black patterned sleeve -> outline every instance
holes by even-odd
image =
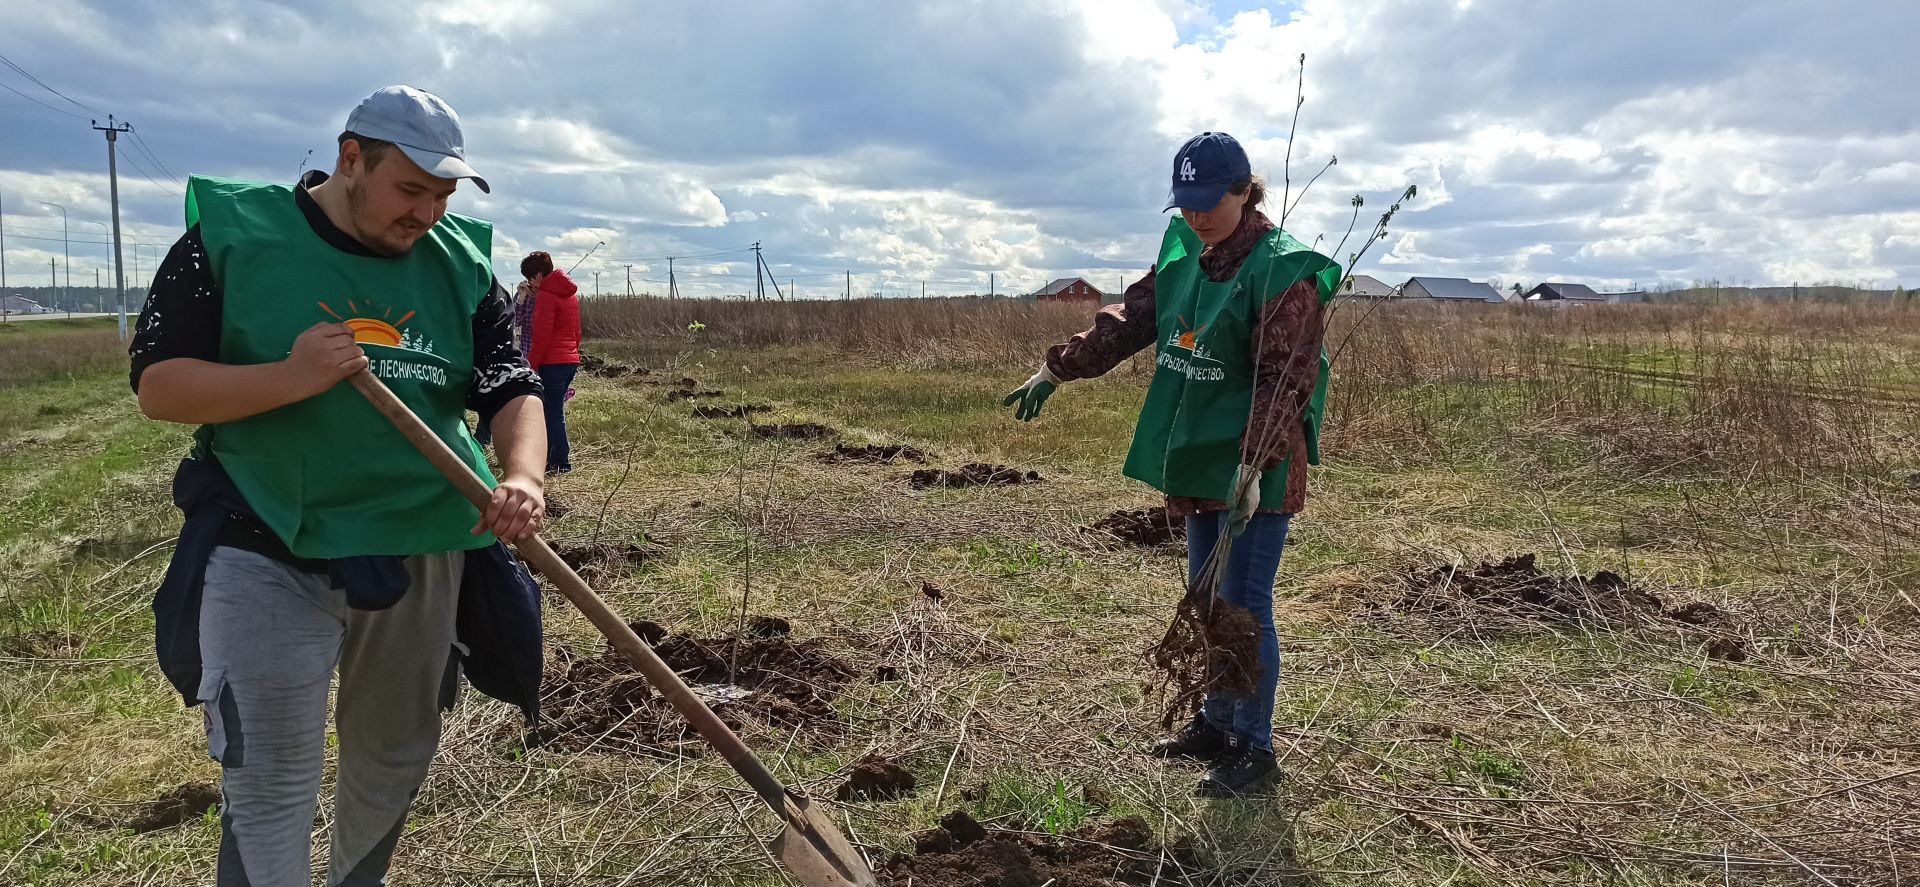
[[[507,293],[496,280],[476,309],[473,318],[473,382],[467,397],[467,407],[488,422],[499,409],[517,397],[542,394],[541,382],[513,341],[512,330],[513,313]]]
[[[162,361],[180,357],[219,362],[223,294],[213,275],[199,227],[195,225],[174,244],[153,277],[149,293],[133,331],[128,350],[131,361],[129,383],[137,394],[141,377],[147,368]]]

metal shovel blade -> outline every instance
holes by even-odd
[[[875,877],[862,856],[848,844],[838,829],[805,798],[789,793],[784,806],[788,821],[780,834],[770,844],[771,851],[780,864],[798,881],[807,887],[876,887]]]

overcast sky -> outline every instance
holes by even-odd
[[[744,246],[759,240],[783,288],[791,278],[804,298],[841,294],[850,268],[856,293],[941,294],[1031,288],[1076,273],[1107,289],[1136,276],[1153,261],[1176,146],[1207,128],[1240,136],[1258,172],[1281,179],[1300,54],[1307,55],[1305,99],[1292,152],[1295,187],[1338,156],[1286,223],[1301,240],[1341,239],[1355,193],[1366,197],[1362,229],[1409,183],[1421,191],[1359,268],[1395,283],[1414,273],[1515,282],[1570,280],[1617,288],[1694,282],[1920,284],[1920,97],[1912,82],[1920,3],[1913,0],[1445,0],[1306,0],[1299,2],[1136,0],[617,3],[462,0],[299,3],[6,0],[0,8],[0,80],[0,180],[9,282],[42,284],[61,247],[58,202],[71,213],[74,283],[91,283],[107,213],[105,141],[86,119],[108,111],[134,123],[142,143],[121,142],[121,211],[145,275],[180,231],[180,181],[193,172],[290,182],[302,163],[331,170],[335,137],[356,101],[379,86],[407,82],[444,96],[463,116],[469,161],[491,180],[491,196],[463,186],[452,207],[497,223],[496,268],[511,276],[523,252],[544,247],[568,264],[605,240],[576,276],[607,291],[663,288],[668,254],[694,294],[745,293],[754,278]]]

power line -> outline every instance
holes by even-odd
[[[127,159],[142,176],[153,185],[176,196],[181,196],[179,191],[158,181],[139,163],[134,154],[129,154]]]
[[[678,254],[671,256],[630,256],[608,257],[607,261],[624,262],[644,262],[665,261],[671,258],[682,261],[693,260],[705,260],[751,252],[753,248],[750,245],[732,249],[727,249],[704,253],[685,255]]]
[[[178,184],[180,180],[178,176],[172,173],[150,148],[146,144],[138,131],[129,125],[129,132],[136,147],[145,156],[169,178]]]
[[[45,103],[26,94],[1,81],[0,86],[28,101],[33,103],[53,112],[77,119],[89,119],[84,116],[72,113]]]
[[[104,116],[106,112],[88,105],[79,102],[42,81],[3,55],[0,55],[0,62],[4,64],[29,80],[79,108]]]
[[[106,238],[94,240],[80,236],[58,237],[29,235],[15,233],[20,229],[9,227],[7,236],[25,239],[58,242],[64,241],[76,244],[105,245],[110,244],[111,240]],[[142,241],[148,244],[160,244],[172,242],[163,238],[127,235],[124,240]],[[23,229],[27,230],[45,230],[43,229]]]

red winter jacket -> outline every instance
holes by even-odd
[[[535,369],[547,365],[579,364],[581,335],[577,286],[564,272],[557,269],[548,274],[540,286],[535,298],[532,340],[529,363]]]

